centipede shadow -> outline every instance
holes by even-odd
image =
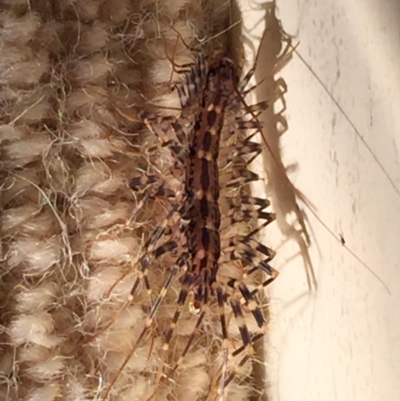
[[[269,107],[261,117],[264,128],[262,134],[264,146],[263,155],[263,164],[267,177],[266,190],[270,197],[277,216],[277,225],[285,240],[293,240],[296,244],[303,263],[309,289],[317,288],[317,283],[308,249],[311,243],[310,236],[306,225],[307,217],[304,211],[299,206],[299,201],[305,204],[309,203],[303,194],[292,184],[287,175],[287,169],[282,160],[281,138],[289,128],[288,123],[284,115],[286,110],[285,95],[288,89],[286,83],[283,78],[275,78],[275,74],[281,70],[290,61],[294,47],[292,39],[283,29],[279,20],[276,15],[276,5],[274,1],[265,5],[265,20],[266,32],[260,45],[260,53],[257,68],[255,73],[256,81],[261,83],[257,89],[257,97],[261,99],[279,99],[275,107]],[[287,217],[295,215],[295,222],[291,223]],[[296,165],[290,166],[291,170],[297,169]]]

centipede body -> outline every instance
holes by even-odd
[[[235,371],[228,370],[226,365],[229,355],[239,357],[239,366],[245,364],[251,356],[254,342],[260,338],[266,323],[257,300],[258,292],[275,279],[277,273],[269,264],[275,253],[255,239],[258,229],[252,231],[247,235],[232,235],[221,241],[220,176],[221,164],[219,160],[221,136],[225,121],[225,111],[236,108],[242,100],[238,87],[240,82],[237,69],[229,58],[221,57],[209,63],[200,55],[197,62],[185,76],[183,83],[177,85],[182,110],[195,107],[195,118],[186,131],[178,120],[164,119],[159,120],[155,115],[143,111],[141,117],[147,126],[158,135],[161,142],[170,149],[175,159],[173,175],[180,166],[183,173],[184,183],[161,226],[157,228],[146,243],[144,255],[139,259],[139,275],[132,288],[129,299],[133,300],[141,281],[150,289],[147,274],[153,260],[173,250],[180,250],[171,271],[151,308],[145,325],[134,346],[108,387],[104,399],[108,397],[114,383],[153,324],[160,306],[177,275],[181,284],[176,302],[176,308],[166,333],[157,379],[157,384],[163,379],[165,362],[175,328],[189,298],[188,309],[198,315],[195,331],[191,334],[181,355],[169,374],[176,372],[193,343],[212,299],[218,304],[224,360],[217,389],[210,389],[210,396],[220,400],[225,399],[225,389],[235,376]],[[224,218],[224,226],[256,219],[264,220],[263,226],[271,222],[275,216],[263,210],[269,205],[268,200],[240,195],[241,199],[235,201],[235,196],[226,198],[230,210]],[[222,282],[217,279],[220,263],[243,260],[243,278],[262,270],[271,277],[259,285],[261,289],[251,290],[242,278],[232,277]],[[258,155],[261,146],[251,141],[252,135],[248,135],[237,147],[228,147],[227,163],[234,164],[247,153]],[[141,185],[156,185],[151,195],[147,191],[146,196],[164,195],[169,192],[166,182],[157,180],[150,175],[132,179],[131,188],[137,191]],[[231,310],[239,330],[242,346],[233,352],[229,350],[229,337],[225,305]],[[229,189],[258,179],[243,162],[238,175],[231,174],[224,186]],[[260,333],[250,333],[243,315],[243,307],[249,310],[259,329]],[[179,224],[171,238],[159,244],[175,214],[179,216]],[[234,123],[238,130],[254,129],[259,125],[258,121],[248,121],[238,118]],[[268,106],[264,102],[251,107],[258,111]],[[225,253],[225,262],[221,257],[221,245]],[[171,127],[175,135],[174,139],[170,139]],[[158,124],[162,128],[150,128]]]

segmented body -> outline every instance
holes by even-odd
[[[183,177],[182,187],[177,193],[162,179],[147,175],[135,178],[131,182],[131,188],[135,190],[150,183],[151,189],[145,193],[144,199],[154,196],[169,196],[173,202],[165,219],[150,237],[145,246],[145,251],[138,263],[139,274],[132,288],[128,302],[133,301],[141,280],[149,291],[148,270],[153,260],[173,250],[179,251],[175,262],[148,314],[145,326],[132,349],[109,386],[104,397],[106,399],[114,383],[148,332],[167,293],[178,275],[180,284],[175,311],[166,332],[158,375],[157,382],[164,376],[164,367],[171,340],[184,307],[188,303],[189,310],[198,315],[195,327],[175,365],[166,375],[175,372],[190,349],[199,328],[213,301],[216,300],[221,328],[224,362],[219,371],[218,399],[224,399],[224,389],[236,374],[236,369],[228,372],[228,360],[241,355],[238,366],[244,365],[253,353],[253,344],[264,332],[265,322],[258,299],[258,292],[275,279],[277,273],[269,264],[275,253],[256,240],[254,234],[274,219],[274,215],[263,210],[270,205],[266,199],[241,195],[240,191],[228,196],[225,191],[259,179],[258,176],[247,169],[247,162],[242,160],[243,155],[253,154],[252,158],[261,152],[261,145],[251,141],[252,135],[248,136],[237,144],[224,148],[225,164],[239,165],[240,169],[232,172],[220,182],[221,159],[221,135],[225,122],[225,113],[239,104],[240,99],[238,74],[234,63],[227,58],[218,58],[207,67],[204,58],[200,56],[197,63],[186,74],[186,79],[177,86],[183,115],[195,110],[193,120],[185,127],[177,120],[159,118],[146,112],[142,113],[143,122],[159,137],[164,146],[168,146],[175,161],[171,173],[178,179]],[[248,223],[256,219],[264,220],[263,224],[246,235],[230,234],[221,239],[221,229],[241,223]],[[242,345],[231,352],[226,305],[232,313],[239,331]],[[233,135],[236,131],[244,131],[259,127],[258,121],[247,121],[238,116],[228,133]],[[252,291],[245,282],[245,278],[260,270],[268,274],[269,278]],[[225,263],[239,262],[242,270],[239,275],[231,273],[223,280],[218,279],[220,266]],[[244,316],[244,309],[252,315],[261,331],[251,334]],[[250,106],[252,113],[265,109],[266,103]],[[229,211],[222,214],[220,194],[224,188],[223,200]],[[178,227],[172,222],[178,214]]]
[[[225,108],[234,91],[232,86],[236,79],[235,66],[227,59],[222,59],[211,66],[207,73],[205,88],[200,99],[201,107],[196,118],[194,126],[188,138],[188,151],[185,169],[185,183],[186,209],[181,218],[188,221],[185,231],[187,242],[187,251],[189,255],[189,270],[184,279],[184,285],[194,285],[195,307],[199,308],[199,303],[207,303],[210,290],[215,280],[218,269],[218,262],[220,255],[220,231],[221,213],[218,201],[220,192],[218,159],[220,148],[220,138],[224,120]]]

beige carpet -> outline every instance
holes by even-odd
[[[132,348],[145,323],[147,314],[168,275],[175,256],[167,254],[151,263],[148,276],[152,295],[141,285],[132,302],[126,306],[126,300],[138,274],[134,264],[142,254],[144,242],[165,217],[170,206],[167,199],[149,200],[137,211],[141,195],[130,190],[129,181],[145,172],[164,176],[172,189],[181,185],[171,174],[170,167],[173,162],[169,149],[160,147],[156,136],[140,123],[138,113],[146,107],[161,115],[179,116],[177,93],[170,91],[172,83],[181,78],[181,74],[173,73],[171,60],[178,65],[190,63],[198,56],[184,45],[198,46],[206,56],[213,56],[216,50],[224,52],[241,65],[244,53],[239,45],[240,15],[230,2],[189,0],[142,1],[114,0],[39,0],[3,1],[0,14],[1,182],[1,232],[2,244],[1,291],[0,400],[50,401],[55,400],[102,400],[107,390],[109,400],[146,400],[153,394],[164,336],[176,307],[179,282],[174,283],[157,313],[155,324],[114,383],[113,378]],[[215,300],[210,306],[198,335],[178,371],[159,385],[154,400],[214,400],[218,386],[214,383],[222,365],[220,322]],[[257,386],[251,371],[262,362],[256,354],[238,373],[226,391],[229,401],[247,400],[262,393],[262,385]],[[184,309],[167,355],[167,365],[173,367],[183,350],[198,317]],[[223,265],[219,275],[241,276],[242,265],[237,262]],[[234,318],[229,323],[231,347],[240,347],[240,335]],[[247,223],[224,228],[221,237],[251,229]],[[225,144],[241,140],[237,135],[228,135],[231,122],[227,121],[224,134]],[[247,311],[246,319],[249,330],[258,331],[254,318]],[[232,166],[227,166],[222,175],[230,178]],[[228,368],[236,367],[239,361],[232,359]]]

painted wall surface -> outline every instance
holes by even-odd
[[[400,318],[398,310],[400,303],[400,26],[400,2],[396,0],[314,1],[279,0],[276,11],[285,30],[296,37],[293,43],[300,42],[297,51],[303,59],[296,54],[281,74],[288,87],[286,116],[289,129],[280,137],[280,148],[284,166],[291,166],[287,173],[295,187],[302,192],[314,207],[315,212],[331,230],[331,234],[300,201],[299,206],[305,211],[311,246],[304,251],[305,238],[301,241],[287,232],[282,235],[277,226],[266,233],[264,242],[278,251],[274,264],[282,273],[269,289],[272,318],[267,342],[268,356],[267,369],[270,400],[289,401],[352,400],[375,401],[400,399]],[[308,256],[313,266],[318,286],[312,290],[308,288],[304,266]],[[255,14],[244,12],[244,23],[250,29],[262,20],[262,10]],[[351,252],[357,255],[368,267],[355,258]],[[255,10],[253,1],[247,8]],[[290,213],[284,217],[289,222]]]

